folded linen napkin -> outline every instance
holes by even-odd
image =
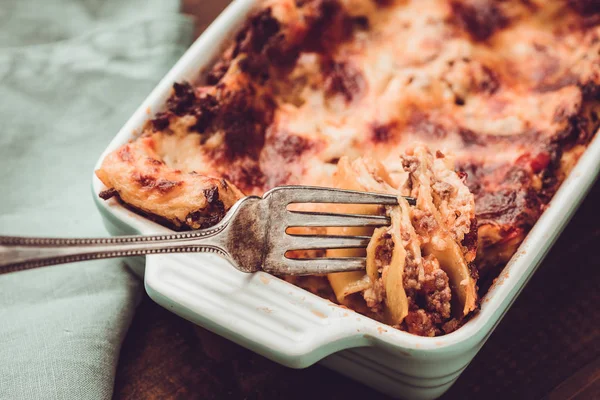
[[[0,212],[0,235],[81,236],[107,236],[92,200],[90,187],[94,164],[104,148],[133,111],[192,41],[193,22],[179,13],[179,1],[149,0],[3,0],[0,9]],[[101,260],[0,275],[0,399],[104,399],[112,396],[115,369],[121,344],[142,291],[142,284],[118,260]]]

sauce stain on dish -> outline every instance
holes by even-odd
[[[494,279],[490,288],[488,291],[488,293],[498,287],[504,284],[505,281],[510,275],[508,270],[504,270],[498,277]],[[486,302],[489,296],[486,296],[486,299],[483,301]]]
[[[328,318],[326,317],[328,316],[323,313],[317,310],[311,310],[311,312],[315,315],[320,318]]]

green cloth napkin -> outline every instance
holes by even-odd
[[[185,50],[192,40],[193,22],[179,13],[179,0],[3,0],[0,9],[0,174],[0,234],[54,236],[107,236],[92,199],[90,187],[94,164],[102,151],[138,105]],[[111,397],[120,347],[144,287],[119,260],[101,260],[0,275],[0,399],[103,399]]]

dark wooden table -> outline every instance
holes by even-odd
[[[482,350],[446,395],[444,399],[490,398],[534,399],[600,399],[600,181],[595,186],[550,253]],[[122,349],[115,382],[115,398],[120,399],[275,399],[339,399],[368,398],[372,400],[387,398],[375,391],[320,366],[299,370],[285,368],[184,320],[165,310],[145,297],[140,305]],[[184,12],[196,16],[198,35],[224,6],[227,0],[184,0]]]

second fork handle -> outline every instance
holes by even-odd
[[[227,255],[220,245],[219,235],[227,225],[221,223],[211,228],[189,232],[169,234],[144,236],[138,235],[101,238],[84,238],[80,239],[0,236],[0,274],[59,264],[97,259],[137,256],[164,253],[193,252],[211,252],[226,256]]]

